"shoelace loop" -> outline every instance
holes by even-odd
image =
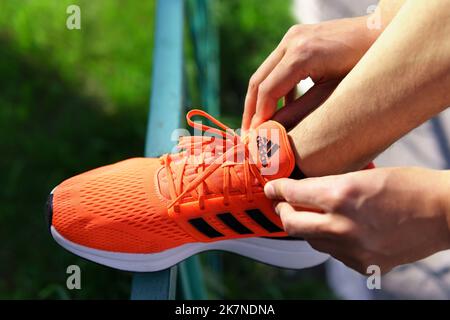
[[[160,158],[166,169],[171,202],[167,208],[174,208],[175,212],[180,212],[179,205],[180,201],[189,193],[195,195],[201,209],[205,209],[206,189],[206,185],[205,180],[213,173],[220,168],[223,168],[223,186],[222,190],[224,205],[229,205],[231,180],[240,181],[238,188],[241,192],[246,194],[246,197],[249,202],[253,201],[252,180],[255,177],[263,187],[266,181],[255,164],[250,161],[250,156],[248,148],[248,138],[241,139],[239,135],[230,128],[204,111],[195,109],[188,112],[186,116],[187,122],[193,128],[219,136],[222,139],[211,136],[180,137],[177,148],[184,150],[177,154],[172,155],[166,154]],[[186,166],[189,160],[194,160],[197,170],[197,175],[183,190],[183,176],[185,172]],[[223,151],[219,149],[219,153],[210,164],[205,163],[205,155],[208,151],[214,153],[216,147],[220,146],[225,147]],[[209,120],[216,125],[220,129],[192,121],[193,116],[201,116]],[[235,169],[238,164],[243,166],[244,179],[243,184]],[[234,159],[239,156],[243,156],[242,162],[229,161],[229,159]],[[177,161],[175,173],[172,169],[171,163]],[[227,151],[226,146],[231,146]]]

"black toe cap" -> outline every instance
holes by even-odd
[[[53,208],[53,194],[54,193],[50,194],[47,200],[46,207],[46,219],[49,230],[52,224]]]

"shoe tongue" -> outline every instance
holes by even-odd
[[[277,122],[273,121],[268,121],[249,133],[249,141],[248,146],[252,163],[256,164],[264,177],[270,180],[285,177],[289,177],[295,166],[295,160],[293,152],[291,148],[287,134],[283,126]],[[221,193],[223,184],[223,169],[221,168],[212,173],[205,181],[207,191],[214,193]],[[198,176],[198,166],[195,164],[186,164],[182,179],[183,179],[183,188]],[[165,170],[161,170],[158,174],[158,182],[161,195],[170,200],[167,174]],[[241,181],[244,181],[243,164],[239,161],[237,166],[233,167],[237,175]],[[239,191],[234,179],[231,177],[232,182],[230,192]],[[253,177],[251,184],[255,187],[261,187],[257,179]],[[175,184],[177,185],[179,177],[174,173]],[[177,164],[171,165],[175,168]],[[206,158],[205,160],[213,160]]]
[[[289,176],[295,167],[295,158],[291,148],[288,136],[284,127],[276,121],[267,121],[256,128],[256,129],[249,132],[249,145],[248,145],[252,161],[254,161],[260,169],[262,175],[271,180]]]
[[[223,189],[223,169],[221,168],[211,174],[204,182],[206,187],[205,192],[209,193],[218,194],[222,193]],[[169,184],[166,170],[160,170],[158,174],[158,188],[162,196],[166,198],[166,199],[170,199]],[[194,164],[187,164],[184,171],[183,178],[183,189],[192,181],[198,176],[198,167]],[[243,165],[239,165],[234,168],[237,175],[241,181],[244,181]],[[231,176],[230,179],[232,182],[230,186],[230,192],[239,192],[239,188],[234,179]],[[256,178],[252,178],[251,184],[253,187],[257,187],[262,188]],[[176,185],[179,181],[180,177],[174,174],[173,178]]]

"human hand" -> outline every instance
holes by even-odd
[[[295,25],[290,28],[277,47],[269,56],[253,75],[250,80],[246,97],[242,126],[243,131],[253,128],[272,117],[276,110],[278,100],[283,97],[288,96],[288,104],[286,110],[281,109],[278,121],[291,120],[293,115],[297,118],[305,116],[328,97],[342,78],[347,74],[365,53],[379,34],[380,30],[368,30],[366,23],[367,16],[357,18],[336,20],[312,25]],[[291,93],[300,81],[311,77],[315,85],[306,95],[294,101]],[[297,113],[287,111],[296,108]]]
[[[368,265],[379,265],[383,274],[398,265],[415,261],[442,250],[450,248],[450,171],[442,171],[414,168],[379,168],[340,175],[300,180],[283,179],[275,180],[266,184],[265,193],[267,197],[278,201],[275,208],[281,219],[285,229],[289,235],[304,238],[317,250],[328,253],[352,268],[362,273],[366,273]]]

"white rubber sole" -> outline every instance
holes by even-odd
[[[296,240],[282,240],[263,238],[246,238],[234,240],[226,240],[207,243],[190,243],[158,253],[148,254],[136,254],[112,252],[89,248],[75,243],[65,238],[52,226],[51,233],[56,242],[69,251],[79,256],[97,263],[117,269],[128,271],[141,272],[151,272],[166,269],[180,262],[189,257],[198,253],[210,250],[220,250],[234,253],[251,258],[258,261],[279,267],[294,269],[301,269],[311,267],[322,263],[328,259],[328,255],[315,251],[306,241]]]

